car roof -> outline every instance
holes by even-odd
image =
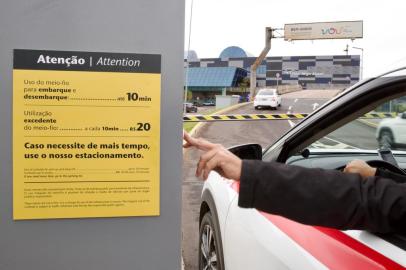
[[[270,88],[266,88],[264,89],[260,89],[258,92],[258,94],[262,92],[270,92],[277,93],[276,89]]]
[[[386,72],[380,75],[379,77],[383,77],[398,76],[406,76],[406,67],[402,67],[400,68],[399,68],[392,70],[388,72]]]
[[[273,88],[263,88],[259,89],[259,91],[266,90],[270,90],[274,91],[277,89]]]

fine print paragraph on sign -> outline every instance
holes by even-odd
[[[32,219],[143,216],[156,216],[160,214],[160,106],[161,84],[161,55],[62,51],[20,50],[15,49],[14,54],[13,81],[13,216],[15,220]]]

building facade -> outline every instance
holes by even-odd
[[[290,56],[268,57],[261,63],[257,70],[257,87],[270,87],[278,85],[296,85],[307,86],[307,88],[321,89],[342,88],[352,85],[359,81],[360,69],[360,55],[327,55],[325,56]],[[226,48],[221,54],[219,58],[208,58],[198,59],[194,58],[184,62],[185,72],[188,64],[189,71],[187,84],[189,89],[193,92],[200,91],[195,79],[196,75],[202,77],[201,73],[209,74],[211,68],[228,68],[232,67],[237,68],[235,72],[239,71],[239,76],[235,76],[234,84],[226,85],[222,84],[220,87],[234,88],[239,86],[244,76],[249,78],[250,74],[250,68],[256,59],[256,57],[233,57],[233,53],[236,55],[241,56],[243,49],[234,46]],[[210,91],[211,87],[215,92],[219,89],[209,75],[206,79],[205,91]]]

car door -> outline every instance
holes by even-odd
[[[240,270],[253,269],[257,270],[282,269],[328,269],[323,264],[318,261],[309,253],[299,245],[283,230],[284,226],[279,227],[275,224],[277,219],[283,223],[286,222],[300,227],[305,226],[286,219],[282,219],[253,209],[244,209],[237,206],[238,198],[235,198],[230,206],[225,226],[224,245],[224,257],[226,269]],[[232,187],[238,192],[238,183]]]
[[[252,209],[242,209],[237,206],[237,198],[229,209],[226,225],[224,242],[226,251],[224,255],[226,269],[256,269],[260,270],[265,269],[375,269],[404,269],[406,254],[405,250],[377,236],[365,231],[342,231],[321,227],[304,225],[282,217],[268,214]]]
[[[404,269],[406,265],[406,237],[396,235],[382,236],[359,230],[343,231],[322,227],[304,225],[282,217],[264,213],[254,209],[243,209],[238,207],[238,197],[236,197],[230,206],[225,225],[224,241],[226,269]],[[373,110],[382,103],[400,96],[406,96],[406,75],[399,76],[395,75],[373,79],[356,86],[320,108],[306,119],[297,125],[277,142],[265,151],[264,161],[286,162],[295,157],[303,158],[302,166],[315,166],[328,169],[338,168],[355,157],[361,157],[373,159],[379,158],[375,150],[364,151],[350,144],[355,137],[351,135],[355,127],[361,126],[367,129],[368,123],[362,123],[364,114]],[[302,151],[317,141],[318,145],[325,145],[326,149],[319,150],[325,155],[333,156],[333,159],[311,162]],[[329,137],[343,135],[347,144]],[[371,147],[378,143],[371,140],[364,144]],[[231,186],[238,193],[239,188],[237,183]],[[402,160],[402,164],[406,167],[406,153]],[[375,138],[375,132],[371,131],[371,138]],[[345,132],[339,129],[346,126]],[[364,136],[361,130],[359,137]]]

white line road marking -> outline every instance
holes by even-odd
[[[289,125],[292,127],[296,124],[294,123],[290,120],[288,120]],[[291,105],[288,109],[287,114],[290,114],[291,112],[292,107]]]
[[[297,97],[294,101],[295,104],[298,100]]]
[[[352,146],[334,139],[328,137],[324,137],[319,140],[315,142],[311,145],[311,148],[326,149],[359,149],[358,147]],[[336,144],[333,145],[329,144],[327,144],[322,142],[323,139],[331,141]]]
[[[313,108],[313,112],[319,105],[318,103],[314,103],[312,104]]]
[[[326,136],[325,138],[332,141],[337,143],[340,144],[344,144],[352,148],[358,149],[360,148],[350,145],[346,144],[342,142],[331,138]]]

